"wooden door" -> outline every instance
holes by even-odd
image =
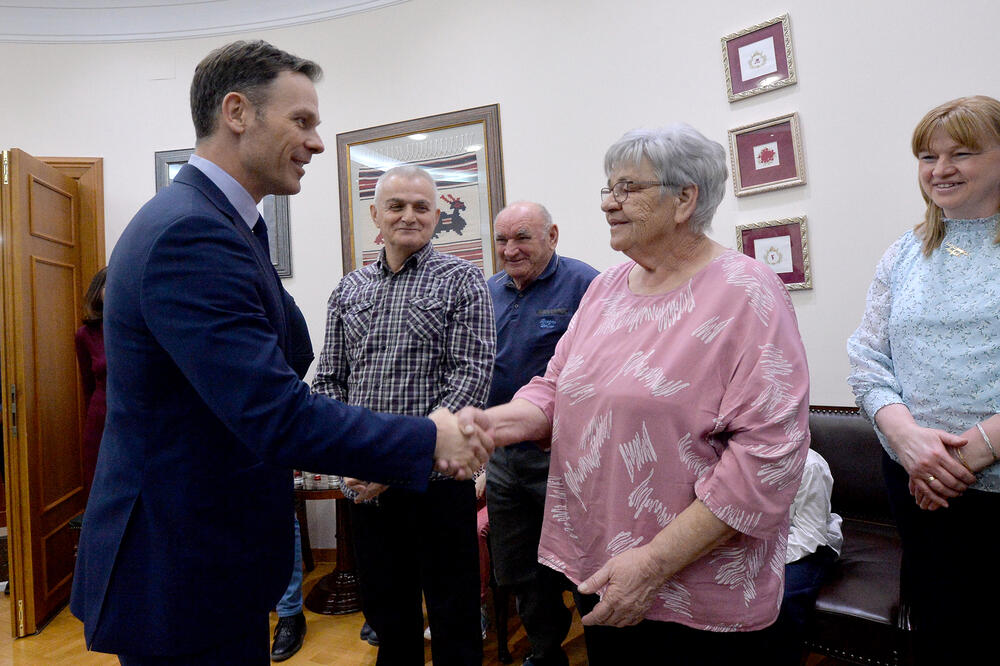
[[[0,197],[0,235],[2,266],[2,372],[13,634],[20,637],[33,632],[68,601],[73,572],[75,536],[68,527],[69,520],[83,511],[85,501],[81,467],[80,444],[84,414],[73,341],[80,320],[82,295],[98,263],[103,263],[103,238],[96,257],[94,213],[80,213],[95,205],[93,195],[81,194],[81,175],[64,175],[71,167],[55,168],[17,149],[4,152],[3,184]]]

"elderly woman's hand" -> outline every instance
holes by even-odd
[[[593,575],[578,586],[578,591],[583,594],[601,593],[601,601],[582,619],[583,625],[607,625],[622,627],[636,624],[641,621],[655,600],[657,593],[664,581],[658,561],[654,557],[648,545],[631,549],[612,558]]]

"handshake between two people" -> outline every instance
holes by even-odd
[[[461,480],[472,479],[474,475],[489,459],[495,447],[491,420],[483,410],[472,407],[466,407],[454,414],[445,408],[439,408],[428,416],[437,426],[437,436],[434,454],[435,470]]]
[[[434,453],[434,469],[460,480],[472,479],[474,475],[488,460],[494,449],[491,420],[482,409],[467,407],[453,414],[446,408],[438,408],[427,417],[434,422],[437,428],[436,445]],[[389,485],[345,477],[343,483],[349,491],[348,495],[356,504],[372,500],[387,489]]]
[[[460,480],[469,479],[487,462],[495,447],[503,447],[516,442],[530,441],[537,442],[543,448],[547,448],[552,432],[551,422],[541,408],[524,399],[515,399],[509,403],[493,406],[485,411],[474,407],[466,407],[453,414],[442,408],[430,414],[429,418],[437,425],[437,444],[434,456],[436,470]]]
[[[428,416],[437,427],[436,445],[434,453],[434,469],[459,480],[472,479],[477,471],[487,462],[495,447],[522,441],[537,441],[542,442],[551,436],[551,424],[541,409],[524,400],[515,400],[510,403],[492,407],[485,411],[474,407],[466,407],[453,414],[446,408],[437,409]],[[345,485],[353,491],[355,502],[363,502],[374,498],[386,489],[385,485],[356,479],[344,478]]]

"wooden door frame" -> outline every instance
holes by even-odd
[[[3,374],[2,418],[4,431],[4,454],[7,479],[5,484],[8,525],[8,551],[10,578],[11,628],[14,638],[36,633],[41,627],[36,627],[34,619],[24,608],[25,586],[31,584],[34,572],[26,570],[25,563],[31,560],[24,550],[30,546],[23,537],[27,512],[21,509],[28,503],[28,471],[18,456],[12,454],[18,450],[10,436],[8,387],[15,378],[17,385],[23,385],[23,377],[14,377],[16,365],[9,350],[15,349],[11,327],[4,324],[2,328],[4,349]],[[78,182],[80,198],[81,268],[85,275],[91,275],[106,264],[104,229],[103,158],[53,157],[34,157]],[[4,264],[11,264],[11,247],[5,243],[0,246]],[[11,303],[0,308],[0,325],[10,312]],[[7,289],[0,271],[0,293]],[[22,432],[25,426],[23,417],[18,417],[18,425]],[[11,206],[9,198],[4,201],[5,206]],[[7,217],[11,217],[11,210],[6,210]],[[17,483],[9,482],[16,477]]]

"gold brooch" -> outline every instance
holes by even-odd
[[[944,246],[945,250],[952,256],[969,256],[968,252],[950,242],[946,242]]]

